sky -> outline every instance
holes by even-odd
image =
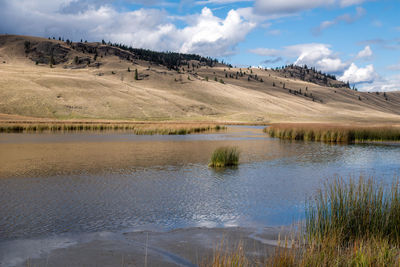
[[[48,37],[61,37],[75,41],[85,40],[92,41],[104,40],[159,51],[172,51],[186,53],[193,53],[217,58],[238,67],[259,66],[271,68],[288,64],[306,65],[337,76],[339,80],[348,81],[362,91],[387,91],[400,90],[400,0],[196,0],[24,0],[0,0],[0,34],[15,34]]]

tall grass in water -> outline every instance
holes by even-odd
[[[53,132],[69,132],[92,131],[129,131],[139,135],[182,135],[212,131],[217,131],[225,129],[225,126],[215,125],[190,124],[186,125],[172,124],[154,124],[145,125],[147,124],[123,123],[103,123],[99,124],[95,123],[27,123],[23,124],[11,123],[0,124],[0,133],[21,133],[26,132],[30,133]]]
[[[306,231],[310,240],[319,240],[321,241],[334,235],[340,243],[345,244],[352,241],[367,239],[376,239],[387,240],[392,243],[396,244],[400,244],[400,190],[398,181],[394,182],[390,189],[386,188],[381,184],[377,184],[371,179],[365,180],[361,177],[357,183],[351,179],[348,183],[341,179],[336,179],[332,184],[326,184],[324,189],[317,195],[315,202],[311,202],[306,208]]]
[[[221,147],[216,149],[213,153],[211,157],[211,160],[209,164],[210,167],[220,167],[237,166],[239,163],[239,150],[235,147]]]
[[[361,142],[384,141],[400,141],[400,128],[392,127],[381,127],[341,126],[317,124],[278,124],[265,128],[264,131],[272,137],[291,140],[315,141],[332,142]]]
[[[369,179],[361,178],[357,181],[351,180],[347,183],[342,179],[337,179],[332,183],[325,186],[314,199],[307,204],[306,213],[305,232],[300,233],[298,238],[292,241],[290,247],[288,239],[284,244],[277,247],[274,254],[268,256],[266,261],[257,266],[400,266],[400,190],[398,180],[394,181],[391,187],[386,187]],[[214,256],[214,261],[207,266],[254,266],[257,265],[242,258],[242,264],[237,265],[217,263],[219,257]],[[231,257],[246,256],[245,251],[236,251]],[[225,255],[219,252],[214,255]],[[228,262],[225,258],[223,262]]]

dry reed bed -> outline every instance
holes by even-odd
[[[278,125],[273,125],[264,129],[264,132],[268,133],[272,137],[289,140],[317,141],[328,142],[346,142],[344,143],[360,142],[395,141],[400,141],[400,127],[386,126],[345,126],[321,124],[276,124]]]
[[[219,250],[215,252],[213,260],[206,266],[344,266],[400,266],[400,188],[398,180],[393,181],[392,186],[386,186],[371,179],[366,180],[361,178],[357,181],[351,179],[347,182],[339,178],[332,183],[327,183],[315,198],[309,201],[306,206],[305,232],[299,233],[296,239],[292,238],[281,241],[274,253],[264,262],[251,262],[247,256],[244,249],[239,245],[236,251],[229,253]]]
[[[23,124],[17,123],[6,123],[0,124],[0,133],[33,133],[56,132],[71,132],[94,131],[128,131],[138,135],[182,135],[212,131],[217,131],[226,129],[225,126],[205,124],[147,124],[139,123],[141,124],[131,123],[89,123],[84,122],[80,123],[27,123]]]

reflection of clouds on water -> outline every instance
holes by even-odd
[[[261,128],[233,127],[224,133],[209,136],[161,137],[150,137],[146,140],[137,140],[130,136],[107,135],[94,138],[95,142],[82,140],[78,143],[75,136],[64,136],[68,141],[53,140],[49,143],[32,141],[19,143],[1,141],[0,148],[2,152],[0,171],[4,178],[0,179],[0,227],[0,239],[5,240],[46,236],[50,234],[113,231],[136,228],[157,227],[164,229],[173,229],[192,226],[216,227],[237,226],[273,226],[291,223],[303,218],[305,200],[312,196],[326,179],[330,179],[336,175],[345,177],[363,174],[390,179],[400,171],[400,147],[360,145],[333,145],[321,143],[288,142],[264,137]],[[214,169],[207,167],[210,155],[215,148],[224,145],[236,145],[241,151],[241,164],[238,168]],[[3,175],[11,173],[19,177],[8,178]],[[256,135],[258,139],[245,137]]]

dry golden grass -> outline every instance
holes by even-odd
[[[264,132],[268,133],[271,137],[276,137],[281,139],[311,141],[336,142],[364,142],[387,141],[400,141],[400,127],[389,126],[385,125],[377,126],[379,125],[352,125],[318,124],[275,124],[264,129]]]
[[[69,123],[71,122],[41,123],[30,122],[28,123],[17,123],[13,122],[11,123],[0,123],[0,133],[7,133],[40,132],[67,132],[90,131],[128,131],[138,135],[182,135],[212,131],[224,130],[227,127],[213,124],[165,124],[121,123],[105,122],[99,123],[93,122]]]
[[[305,122],[373,122],[400,123],[400,93],[388,93],[388,101],[381,95],[363,93],[345,89],[337,89],[322,87],[302,81],[282,77],[274,72],[252,68],[253,73],[265,82],[247,81],[246,77],[237,79],[224,77],[226,73],[235,74],[239,69],[223,67],[201,67],[194,71],[176,72],[147,62],[137,61],[133,64],[113,56],[106,56],[97,60],[103,64],[99,68],[91,67],[80,69],[64,69],[63,64],[52,67],[42,65],[38,66],[24,55],[23,41],[33,37],[7,36],[1,35],[0,40],[0,113],[55,119],[112,119],[200,121],[282,122],[300,121]],[[312,101],[307,97],[290,95],[287,89],[282,88],[283,83],[289,88],[298,89],[307,87],[310,93],[322,102]],[[135,81],[133,72],[127,72],[128,66],[131,70],[138,69],[141,80]],[[218,81],[224,79],[224,85]],[[212,77],[207,82],[205,77]],[[217,82],[212,79],[217,76]],[[40,38],[32,38],[40,41]],[[359,95],[363,100],[359,101]]]

